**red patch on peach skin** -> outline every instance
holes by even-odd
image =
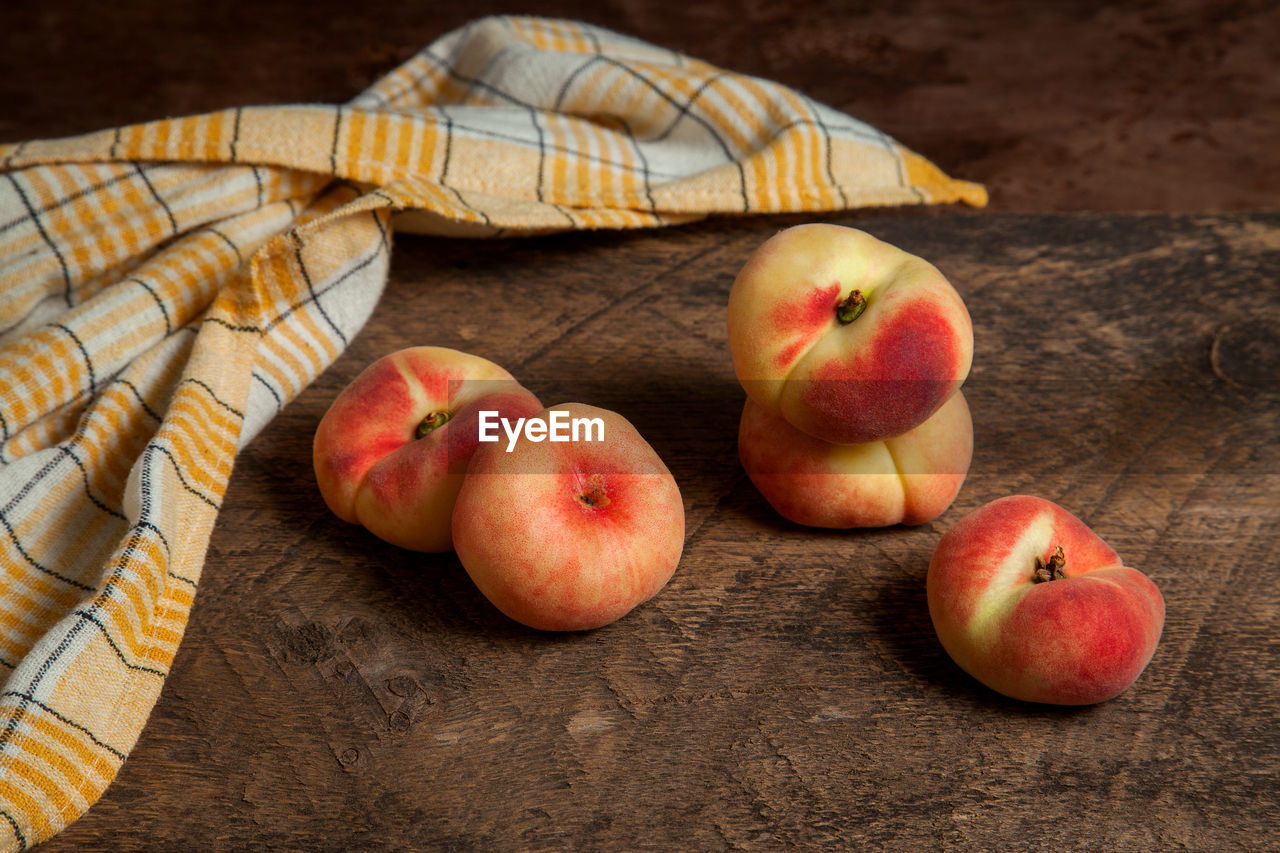
[[[1099,535],[1072,514],[1056,506],[1054,524],[1050,542],[1044,554],[1039,555],[1041,560],[1047,562],[1057,548],[1062,547],[1065,561],[1065,573],[1069,578],[1092,571],[1122,566],[1120,557]]]
[[[871,375],[876,378],[945,381],[953,380],[957,360],[955,332],[949,318],[927,302],[917,301],[902,306],[892,325],[887,327],[873,339],[869,356],[874,365]]]
[[[371,440],[363,439],[357,442],[344,443],[341,447],[327,450],[328,467],[332,476],[342,482],[358,484],[378,461],[403,446],[404,442],[388,438]]]
[[[531,393],[519,387],[508,391],[488,394],[456,410],[451,421],[447,425],[448,464],[450,473],[465,473],[470,460],[479,445],[479,412],[484,411],[496,411],[499,419],[508,419],[513,427],[518,419],[531,417],[541,411],[542,405]],[[498,442],[504,449],[509,439],[500,421],[497,430]]]
[[[834,321],[835,308],[841,297],[841,287],[838,281],[823,288],[814,288],[800,299],[778,305],[770,312],[769,321],[773,329],[781,335],[786,335],[789,339],[775,358],[775,365],[780,369],[791,365],[804,348],[820,335],[824,328]]]
[[[401,447],[412,439],[412,428],[408,425],[413,417],[413,408],[408,386],[401,374],[390,361],[379,361],[369,367],[338,395],[318,426],[315,441],[317,476],[321,479],[327,502],[341,518],[354,521],[352,503],[359,485],[378,461]],[[335,501],[343,505],[339,507],[333,505]]]
[[[445,446],[416,445],[406,451],[387,456],[370,469],[363,485],[370,490],[378,504],[389,509],[399,509],[415,505],[419,497],[422,478],[431,475],[444,465]]]
[[[336,398],[325,418],[326,447],[340,442],[362,455],[385,454],[413,439],[415,407],[407,382],[391,362],[377,362],[364,372]]]
[[[1088,578],[1065,578],[1036,585],[1020,600],[1002,629],[1000,640],[1000,666],[1008,672],[1028,673],[1051,700],[1068,704],[1097,702],[1116,696],[1135,680],[1149,658],[1152,648],[1143,625],[1146,609],[1122,588]]]
[[[350,409],[354,413],[389,415],[406,412],[412,403],[407,381],[402,373],[389,358],[377,362],[362,372],[341,394],[337,402],[343,409]]]
[[[803,399],[814,415],[814,428],[842,443],[859,443],[901,434],[917,426],[941,406],[954,389],[958,352],[955,330],[948,318],[924,301],[915,301],[901,306],[895,316],[872,339],[868,348],[852,353],[847,360],[827,363],[817,370],[803,391]]]
[[[434,367],[432,362],[412,358],[402,367],[416,379],[429,399],[443,401],[447,406],[452,406],[454,395],[465,378],[464,374],[457,369]]]
[[[421,438],[413,438],[394,447],[370,469],[366,482],[380,504],[390,508],[413,506],[419,498],[424,478],[465,474],[468,464],[478,445],[478,416],[481,409],[499,412],[499,416],[513,419],[537,413],[543,407],[530,392],[514,391],[489,395],[460,408],[446,424]],[[506,442],[505,435],[499,441]]]

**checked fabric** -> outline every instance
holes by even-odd
[[[74,138],[0,145],[0,773],[0,850],[21,850],[55,834],[96,802],[135,745],[174,659],[196,594],[206,550],[237,452],[340,354],[372,312],[387,276],[393,229],[476,237],[528,235],[572,229],[662,226],[718,214],[837,210],[860,206],[987,200],[982,186],[953,180],[879,131],[791,90],[583,24],[532,18],[484,18],[435,42],[348,104],[248,107],[106,130]]]

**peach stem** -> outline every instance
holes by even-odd
[[[842,325],[846,325],[857,319],[866,308],[867,302],[860,290],[855,289],[850,292],[849,296],[837,304],[836,309],[837,320]]]
[[[415,439],[420,439],[436,429],[442,426],[451,419],[452,413],[446,410],[441,410],[430,413],[424,417],[415,430]]]
[[[1047,564],[1041,561],[1040,557],[1036,557],[1034,580],[1038,582],[1050,581],[1065,577],[1065,558],[1063,548],[1059,545],[1054,554],[1049,560]]]

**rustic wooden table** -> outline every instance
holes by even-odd
[[[719,220],[660,232],[579,234],[500,244],[398,237],[386,297],[350,350],[256,439],[237,462],[184,643],[151,720],[116,781],[90,812],[42,850],[776,849],[780,848],[1265,849],[1280,835],[1280,256],[1278,16],[1264,4],[1171,3],[1133,13],[1074,5],[1031,14],[1010,3],[976,16],[967,5],[918,0],[895,11],[818,12],[798,2],[765,8],[635,1],[615,4],[547,3],[540,11],[595,21],[790,84],[874,123],[959,175],[989,184],[992,209],[873,211],[834,216],[932,260],[956,283],[975,321],[976,353],[967,391],[977,440],[972,473],[953,508],[922,527],[844,533],[803,529],[778,519],[739,470],[734,441],[742,398],[728,361],[723,309],[734,273],[754,247],[791,218]],[[682,566],[662,595],[616,624],[585,635],[541,635],[506,621],[476,591],[454,557],[404,553],[332,518],[315,492],[309,441],[328,402],[368,361],[420,342],[461,348],[502,362],[547,402],[580,399],[626,414],[668,462],[684,493],[689,529]],[[5,8],[0,25],[14,43],[0,63],[0,138],[48,136],[239,103],[347,99],[387,68],[480,9],[428,14],[387,2],[247,5],[207,24],[208,9],[150,1],[107,12],[68,0]],[[924,572],[937,537],[969,509],[1017,491],[1039,494],[1070,507],[1162,588],[1169,611],[1163,639],[1140,682],[1111,703],[1072,711],[1004,700],[960,673],[937,644],[924,602]]]

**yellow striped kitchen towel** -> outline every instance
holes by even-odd
[[[525,235],[571,229],[660,226],[717,214],[839,210],[858,206],[961,201],[982,206],[983,187],[953,179],[871,126],[771,82],[725,71],[695,59],[584,24],[524,17],[492,17],[442,37],[348,104],[245,108],[116,128],[73,138],[0,145],[0,675],[0,850],[21,850],[49,837],[85,811],[105,790],[139,737],[175,656],[195,595],[208,542],[238,450],[339,355],[371,314],[386,279],[393,229],[471,236]]]

